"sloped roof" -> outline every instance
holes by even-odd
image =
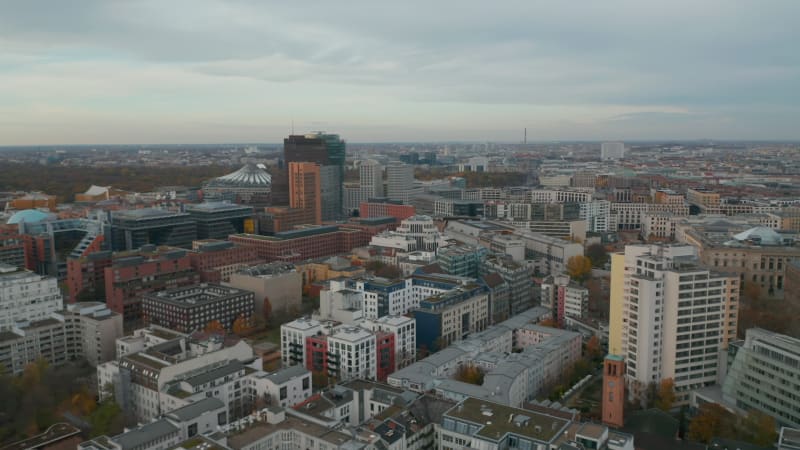
[[[84,193],[84,195],[90,196],[94,196],[106,194],[108,191],[110,187],[99,186],[95,185],[91,185],[89,189],[87,189]]]
[[[761,226],[759,227],[755,227],[735,235],[732,237],[738,241],[751,241],[749,240],[757,241],[762,245],[781,245],[782,241],[781,236],[771,228]]]
[[[8,219],[7,224],[18,224],[24,222],[29,223],[33,223],[42,221],[50,217],[50,214],[34,209],[27,209],[15,213]]]

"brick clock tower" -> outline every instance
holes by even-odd
[[[620,356],[610,354],[604,359],[603,376],[602,401],[602,422],[608,426],[620,428],[625,424],[623,418],[625,397],[624,386],[624,380],[625,364],[623,358]]]

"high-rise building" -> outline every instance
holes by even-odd
[[[322,207],[321,184],[320,166],[318,164],[309,162],[291,162],[288,164],[289,176],[289,189],[290,207],[304,211],[305,223],[314,224],[321,224],[322,220]]]
[[[624,143],[620,142],[606,142],[601,144],[601,160],[605,161],[610,160],[621,160],[624,156],[625,148]]]
[[[609,354],[604,361],[603,373],[602,406],[601,410],[603,424],[620,428],[624,426],[624,408],[625,398],[624,394],[625,386],[624,380],[625,366],[624,359],[620,356]]]
[[[293,162],[311,162],[321,165],[320,169],[322,204],[322,221],[338,219],[342,214],[343,198],[342,184],[344,175],[344,165],[346,149],[345,141],[335,134],[311,133],[304,135],[291,135],[284,140],[284,159],[287,164]]]
[[[363,201],[367,201],[371,198],[383,197],[383,170],[381,165],[375,160],[362,161],[359,168],[360,186],[362,193]]]
[[[387,197],[392,200],[408,202],[408,198],[413,188],[414,182],[414,166],[395,162],[387,165],[386,168],[387,192]]]
[[[730,340],[735,338],[739,279],[716,273],[698,264],[695,247],[687,245],[628,245],[623,255],[613,255],[612,260],[609,352],[625,357],[627,390],[631,399],[640,401],[650,385],[669,379],[673,379],[677,404],[686,404],[692,390],[712,385],[722,379],[724,369],[720,362]]]
[[[0,331],[12,329],[17,321],[39,321],[48,318],[50,314],[62,309],[62,296],[55,278],[42,276],[17,267],[4,264],[0,264]]]

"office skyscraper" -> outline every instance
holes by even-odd
[[[394,162],[386,166],[387,193],[387,197],[392,200],[407,202],[410,193],[413,188],[414,178],[414,169],[411,165]]]
[[[366,160],[361,162],[359,170],[362,201],[368,201],[370,198],[383,197],[383,184],[382,167],[376,160]]]
[[[335,134],[326,134],[320,132],[303,135],[291,135],[284,140],[284,159],[287,165],[292,162],[312,162],[320,165],[321,198],[322,210],[322,220],[334,220],[342,216],[343,210],[343,192],[342,187],[346,149],[345,141]]]
[[[310,162],[291,162],[288,164],[289,176],[289,189],[290,207],[303,210],[307,216],[306,223],[321,224],[322,220],[320,170],[320,165]]]

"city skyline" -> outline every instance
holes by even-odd
[[[260,142],[278,142],[292,131],[323,129],[338,133],[351,142],[484,141],[519,142],[526,127],[529,141],[702,139],[739,140],[797,140],[800,57],[791,47],[799,36],[791,22],[800,10],[800,3],[786,2],[732,4],[723,2],[648,4],[626,1],[581,5],[581,9],[531,2],[495,5],[490,11],[475,4],[374,5],[370,3],[320,4],[306,10],[282,4],[208,1],[185,3],[87,1],[75,6],[54,2],[28,2],[0,7],[0,99],[0,145],[35,145]]]

